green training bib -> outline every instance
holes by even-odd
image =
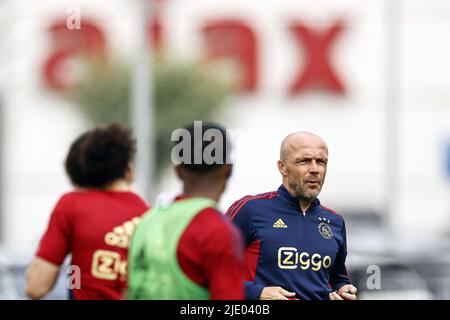
[[[215,207],[216,202],[210,199],[197,197],[176,201],[166,207],[157,207],[146,213],[136,229],[131,241],[128,263],[128,298],[135,300],[139,299],[152,300],[205,300],[210,298],[208,290],[189,279],[180,268],[177,257],[177,249],[180,237],[193,219],[199,212],[208,207]]]

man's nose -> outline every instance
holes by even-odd
[[[310,173],[316,173],[320,172],[318,170],[318,166],[316,161],[314,160],[313,159],[310,163],[310,165],[309,169]]]

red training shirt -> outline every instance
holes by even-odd
[[[177,249],[177,256],[179,265],[184,272],[192,281],[199,285],[207,288],[210,294],[210,299],[215,300],[240,300],[244,299],[244,273],[245,267],[243,255],[244,249],[243,242],[240,234],[237,228],[217,210],[213,208],[206,208],[197,214],[183,233],[179,241]],[[176,198],[177,201],[188,197],[184,195]]]
[[[127,257],[130,238],[139,220],[140,216],[148,210],[148,205],[137,195],[131,192],[110,191],[106,190],[89,189],[81,191],[76,191],[65,194],[58,201],[52,213],[47,229],[40,242],[36,256],[59,266],[62,264],[67,254],[72,253],[72,265],[80,267],[80,289],[72,289],[74,299],[120,299],[122,291],[126,284]]]

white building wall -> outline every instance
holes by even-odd
[[[361,1],[305,1],[169,0],[163,14],[169,52],[176,57],[200,55],[202,47],[200,29],[203,23],[215,18],[240,18],[253,27],[259,39],[260,73],[259,85],[255,94],[245,95],[231,101],[223,111],[223,122],[238,132],[235,172],[220,205],[224,210],[235,200],[245,195],[275,190],[281,182],[276,166],[281,139],[288,133],[299,130],[314,131],[326,139],[330,148],[329,170],[326,183],[320,198],[324,204],[338,210],[365,209],[383,212],[386,198],[391,190],[386,186],[385,175],[391,169],[386,160],[386,38],[386,1],[365,0]],[[80,5],[82,16],[92,17],[107,31],[108,41],[113,54],[128,56],[133,39],[132,28],[133,20],[129,1],[121,0],[70,1],[41,0],[38,7],[25,0],[9,1],[12,10],[8,18],[11,32],[8,38],[7,60],[2,60],[1,82],[5,93],[3,163],[3,230],[7,245],[34,247],[45,227],[51,210],[60,194],[70,189],[63,168],[63,161],[70,142],[86,125],[72,107],[60,97],[44,88],[41,77],[42,60],[48,53],[49,39],[45,28],[54,18],[67,16],[67,7]],[[422,234],[431,236],[443,234],[449,227],[449,182],[445,175],[444,156],[445,145],[450,138],[450,64],[448,60],[450,45],[447,39],[450,32],[450,2],[443,0],[414,0],[401,2],[400,63],[399,68],[401,84],[399,92],[400,110],[399,136],[400,150],[398,180],[399,189],[391,222],[394,230],[398,235]],[[313,26],[323,27],[336,19],[344,17],[347,27],[333,45],[333,64],[348,90],[343,98],[316,91],[290,98],[287,94],[289,85],[302,63],[300,47],[288,29],[288,22],[299,19]],[[168,170],[165,178],[157,188],[161,191],[177,190],[172,172]]]

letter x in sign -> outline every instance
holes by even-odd
[[[333,67],[330,60],[332,46],[343,29],[343,23],[338,21],[325,30],[316,30],[300,22],[295,22],[290,25],[290,29],[294,34],[298,43],[303,46],[305,59],[304,66],[295,79],[290,88],[290,94],[295,95],[308,89],[315,88],[329,90],[338,94],[343,94],[345,90],[344,86]]]

